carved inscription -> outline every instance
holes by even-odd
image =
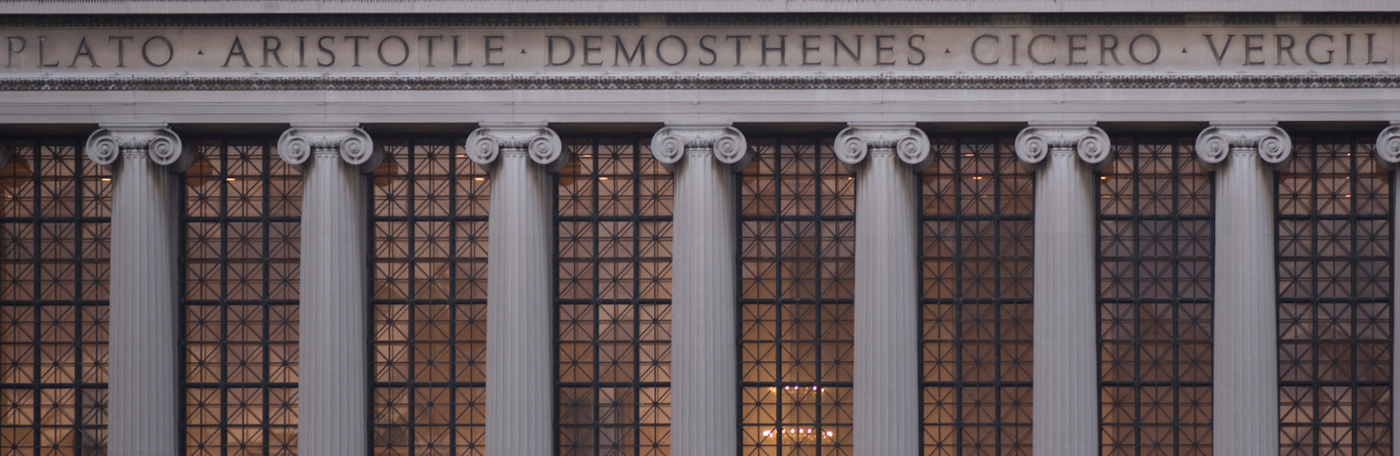
[[[233,29],[29,30],[0,30],[5,50],[4,67],[9,74],[44,73],[289,73],[360,72],[469,73],[730,72],[800,72],[804,71],[933,73],[999,71],[1068,73],[1194,71],[1393,71],[1395,30],[1385,27],[1180,27],[1019,28],[1015,27],[836,27],[636,28],[614,29],[571,28],[359,30],[313,29],[237,30]]]

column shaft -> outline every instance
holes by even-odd
[[[300,359],[298,451],[301,456],[350,456],[367,454],[369,445],[368,334],[367,208],[366,179],[357,166],[348,164],[336,153],[317,151],[304,171],[304,199],[302,221],[300,328]]]
[[[738,446],[738,413],[736,309],[737,303],[736,264],[737,234],[733,176],[728,166],[717,162],[709,151],[689,154],[675,174],[672,275],[673,298],[672,311],[672,453],[676,456],[717,456],[733,454]]]
[[[1037,173],[1035,215],[1033,316],[1034,320],[1033,377],[1035,390],[1033,447],[1036,456],[1079,456],[1097,454],[1099,426],[1098,407],[1096,296],[1096,202],[1092,170],[1070,150],[1053,148]]]
[[[1216,172],[1214,339],[1214,453],[1247,456],[1277,455],[1279,451],[1279,415],[1276,320],[1274,193],[1274,174],[1251,148],[1242,153],[1235,150]]]
[[[114,173],[111,230],[109,359],[109,453],[115,456],[173,456],[179,453],[180,339],[180,288],[178,283],[179,227],[178,179],[141,152],[124,154]]]
[[[919,286],[917,178],[909,166],[899,161],[891,150],[873,150],[857,172],[856,206],[854,340],[854,454],[885,455],[919,455],[920,434],[919,341]]]
[[[486,441],[489,454],[497,456],[546,456],[553,453],[554,432],[553,425],[553,312],[554,268],[553,179],[544,167],[531,162],[523,149],[505,149],[491,171],[492,201],[489,222],[491,233],[490,279],[488,283],[490,322],[487,334],[487,395],[489,406]]]

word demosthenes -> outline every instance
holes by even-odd
[[[893,69],[949,71],[1008,70],[1101,71],[1154,69],[1275,71],[1281,69],[1375,70],[1394,67],[1394,29],[1385,27],[1137,27],[1017,28],[1012,27],[886,28],[681,28],[585,29],[581,28],[358,30],[307,29],[233,30],[224,29],[118,30],[4,30],[5,68],[9,73],[228,71],[289,72],[334,71],[574,71],[719,70],[766,71],[810,67],[839,71],[853,69]]]

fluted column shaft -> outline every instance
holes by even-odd
[[[1214,373],[1215,449],[1219,454],[1246,455],[1277,455],[1279,446],[1277,345],[1276,334],[1275,232],[1273,206],[1274,177],[1253,151],[1231,152],[1231,158],[1216,173],[1216,201],[1215,250]]]
[[[486,124],[468,136],[465,149],[472,160],[488,168],[491,185],[489,281],[487,291],[490,320],[487,336],[486,393],[487,397],[486,450],[489,456],[547,456],[554,453],[554,378],[552,364],[555,358],[554,339],[555,241],[554,208],[555,182],[551,175],[568,161],[557,135],[542,124]]]
[[[714,161],[709,153],[687,153],[688,159],[676,174],[674,200],[672,279],[672,453],[676,456],[716,456],[732,454],[738,446],[738,429],[734,422],[738,416],[737,335],[737,285],[735,260],[737,241],[733,175],[728,167]]]
[[[356,166],[347,164],[335,153],[316,153],[304,174],[301,265],[299,421],[298,450],[302,456],[367,455],[369,406],[368,301],[366,179]]]
[[[1107,163],[1110,147],[1106,133],[1089,123],[1033,123],[1017,136],[1016,153],[1022,161],[1035,167],[1033,333],[1033,374],[1035,403],[1033,409],[1033,453],[1038,456],[1079,456],[1098,454],[1099,418],[1097,308],[1096,298],[1097,202],[1094,169]]]
[[[1396,186],[1395,190],[1400,192],[1400,165],[1400,140],[1400,121],[1392,121],[1390,126],[1383,130],[1377,137],[1376,150],[1378,157],[1382,163],[1392,170],[1392,185]],[[1392,239],[1400,239],[1400,199],[1393,199],[1394,206],[1392,217]],[[1396,382],[1400,377],[1400,363],[1392,363],[1392,382]],[[1392,419],[1392,436],[1400,435],[1400,419]],[[1400,439],[1392,438],[1392,454],[1400,454]],[[1400,334],[1400,318],[1392,318],[1393,330],[1392,334]],[[1391,291],[1400,290],[1400,274],[1393,274],[1395,283]],[[1393,353],[1400,353],[1400,338],[1393,338]],[[1391,253],[1395,258],[1393,264],[1400,264],[1400,250],[1396,250]]]
[[[741,134],[726,125],[700,126],[669,125],[653,136],[653,153],[675,173],[672,233],[671,454],[675,456],[722,456],[734,454],[739,445],[738,419],[737,284],[737,233],[733,165],[720,160],[743,160],[746,147]],[[728,138],[718,145],[724,152],[715,154],[716,143],[722,138]]]
[[[494,455],[546,456],[552,453],[553,431],[552,354],[553,252],[553,180],[543,167],[531,162],[521,150],[505,150],[491,174],[492,207],[489,216],[491,239],[490,280],[487,285],[491,316],[487,347],[487,394],[490,417],[487,421],[487,449]]]
[[[1197,138],[1197,153],[1207,165],[1215,170],[1215,214],[1213,416],[1214,451],[1217,455],[1272,456],[1279,454],[1279,398],[1276,293],[1274,169],[1286,159],[1291,149],[1286,134],[1270,124],[1250,125],[1212,125]]]
[[[87,157],[112,171],[112,216],[111,221],[108,409],[108,454],[119,456],[179,455],[181,348],[180,344],[179,225],[180,202],[177,173],[183,172],[191,160],[177,136],[163,124],[105,124],[87,139]]]
[[[368,135],[355,124],[295,124],[279,139],[278,154],[287,162],[301,168],[303,176],[299,315],[298,454],[305,456],[366,456],[369,446],[369,347],[368,198],[368,178],[364,175],[379,162]]]
[[[919,455],[921,428],[919,374],[919,264],[917,182],[914,172],[889,149],[875,149],[856,172],[854,336],[854,454],[889,455]]]
[[[1036,174],[1033,316],[1034,321],[1033,376],[1035,389],[1033,449],[1037,456],[1075,456],[1097,454],[1098,434],[1098,405],[1096,298],[1096,202],[1092,170],[1068,149],[1053,149],[1047,163]]]
[[[109,372],[108,412],[109,436],[108,453],[114,456],[177,455],[180,447],[179,427],[180,365],[180,302],[178,278],[179,233],[178,216],[180,205],[177,178],[142,152],[123,153],[122,162],[115,168],[113,178],[110,273]]]

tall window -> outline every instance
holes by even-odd
[[[934,163],[922,176],[922,275],[923,455],[934,456],[991,455],[1030,455],[1031,439],[1033,212],[1034,188],[1032,178],[1015,156],[1011,140],[998,138],[950,138],[933,140]]]
[[[1102,454],[1117,456],[1175,455],[1211,455],[1213,260],[1213,176],[1199,165],[1192,146],[1195,138],[1115,138],[1111,166],[1102,172],[1099,187],[1099,339]]]
[[[741,443],[743,455],[851,455],[852,399],[851,395],[854,269],[854,180],[832,152],[830,139],[808,138],[756,138],[749,141],[756,156],[741,177],[739,197],[740,217],[740,269]]]
[[[298,325],[301,175],[277,157],[270,140],[193,140],[196,161],[185,175],[185,324],[185,450],[190,456],[253,455],[294,455],[296,448],[298,357]]]
[[[1391,436],[1392,292],[1392,197],[1390,173],[1378,165],[1373,144],[1374,136],[1360,137],[1295,137],[1294,158],[1278,177],[1278,304],[1281,435],[1283,455],[1389,455]]]
[[[557,356],[559,451],[560,456],[627,455],[665,456],[670,453],[670,346],[672,178],[638,138],[571,139],[566,145],[574,156],[565,170],[559,174],[557,212],[558,251]]]
[[[106,443],[108,284],[111,174],[82,154],[81,139],[25,140],[8,143],[12,157],[0,175],[0,425],[0,455],[82,455],[105,454]]]
[[[460,140],[449,138],[416,138],[384,141],[386,157],[374,175],[371,216],[373,244],[373,443],[375,455],[484,455],[487,222],[490,186],[484,171],[465,156]]]

